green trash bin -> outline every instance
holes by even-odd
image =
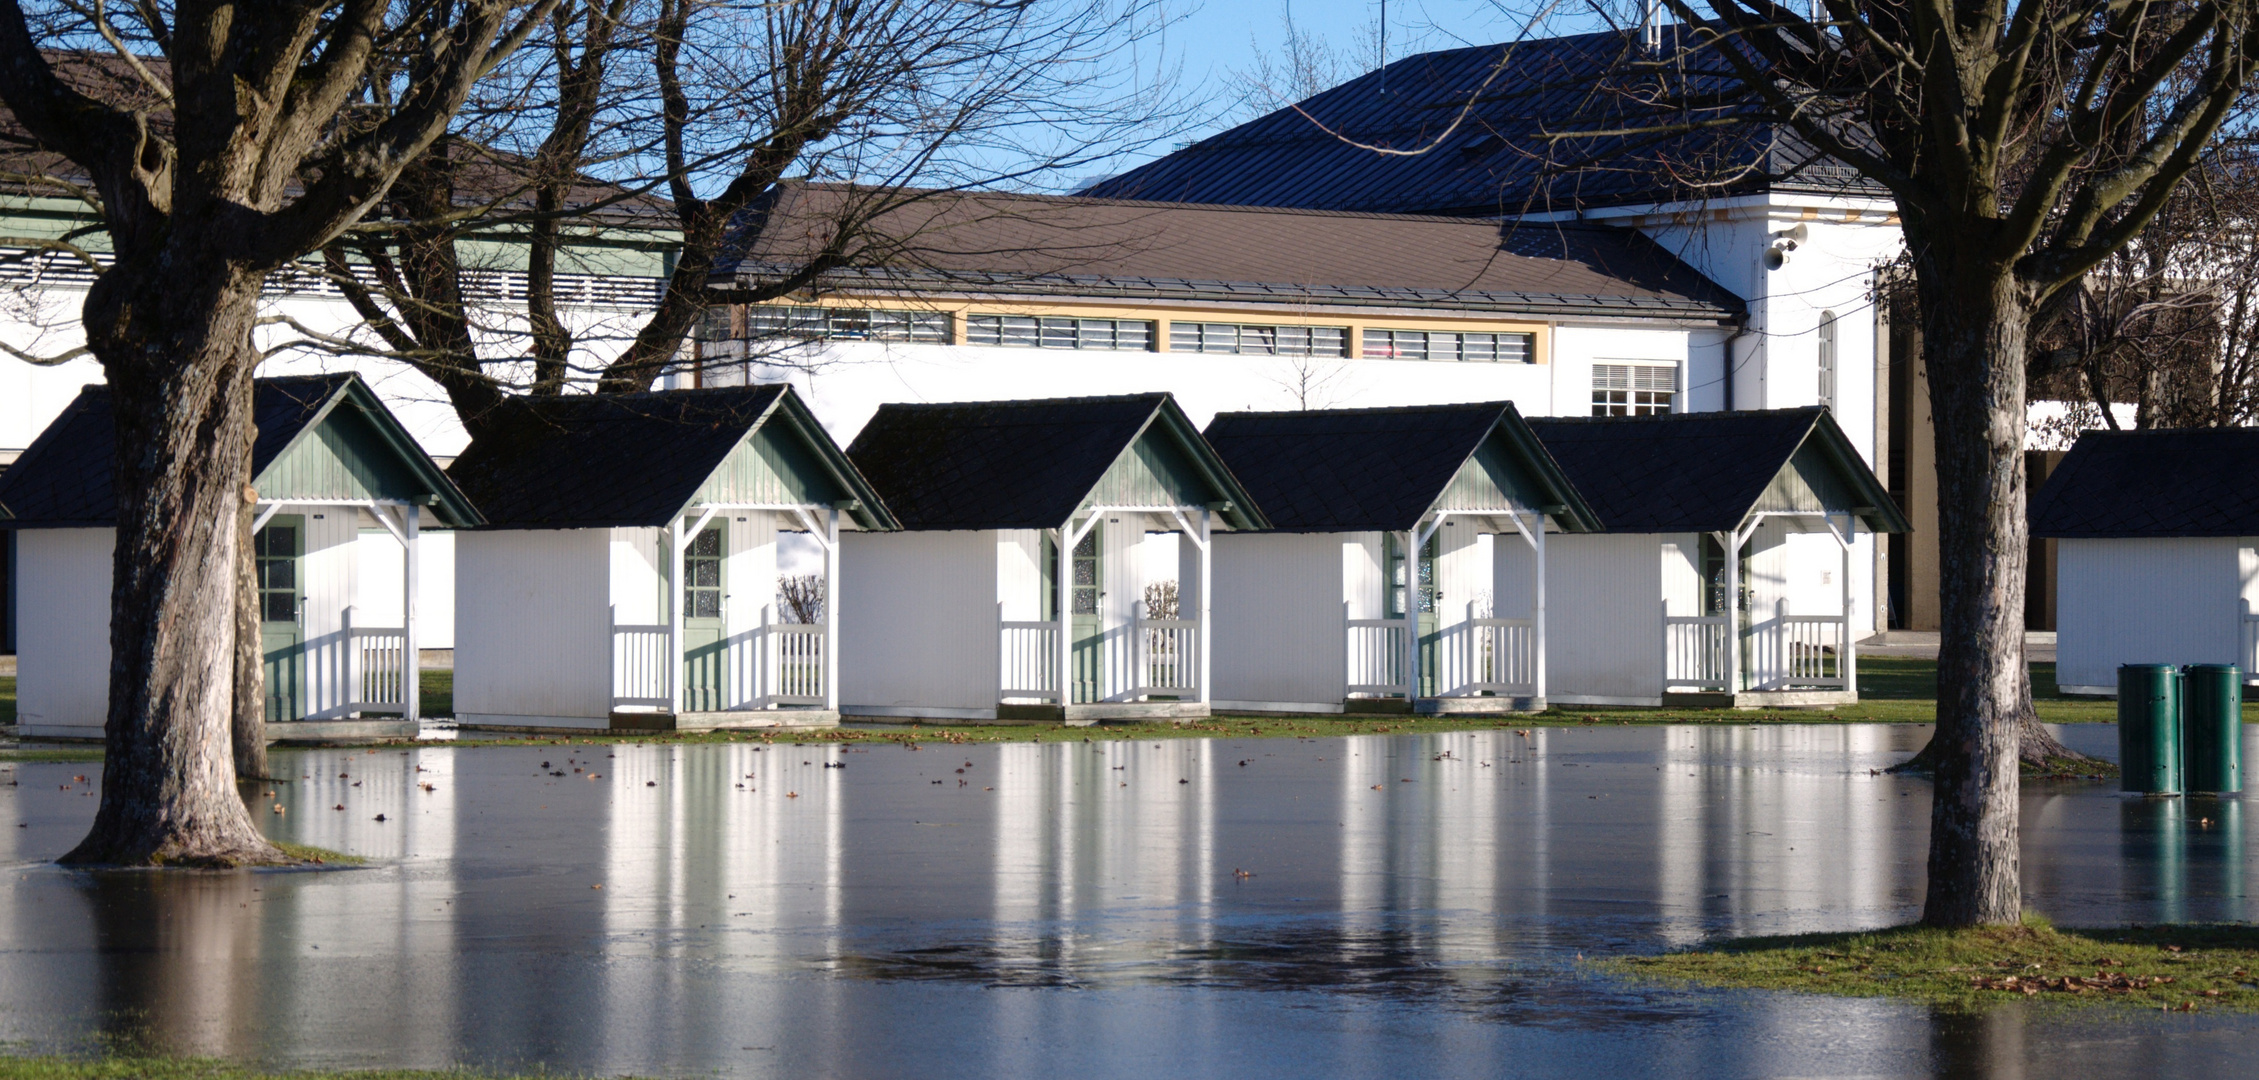
[[[2118,670],[2118,727],[2122,791],[2158,795],[2177,794],[2182,790],[2180,736],[2182,673],[2172,665],[2122,665]]]
[[[2241,671],[2236,665],[2202,664],[2186,668],[2183,702],[2183,781],[2186,791],[2225,793],[2240,792],[2241,692]]]

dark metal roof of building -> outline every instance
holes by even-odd
[[[1773,482],[1809,442],[1814,443],[1862,510],[1860,515],[1874,532],[1906,532],[1910,525],[1824,408],[1676,414],[1638,417],[1546,417],[1528,422],[1611,533],[1726,532],[1740,527]]]
[[[0,527],[27,528],[110,527],[116,523],[113,466],[114,428],[110,389],[99,384],[87,386],[0,478]],[[356,374],[340,374],[262,378],[255,380],[252,476],[260,477],[271,464],[336,407],[350,403],[375,424],[378,434],[438,500],[439,525],[471,525],[479,521],[478,513]]]
[[[1487,216],[1720,197],[1770,189],[1877,194],[1880,190],[1784,128],[1746,121],[1683,130],[1687,122],[1725,120],[1751,112],[1726,58],[1711,48],[1681,54],[1687,28],[1664,26],[1662,50],[1647,54],[1635,29],[1445,50],[1412,56],[1084,189],[1095,196],[1241,205]],[[1717,99],[1716,107],[1684,117],[1653,103],[1674,98]],[[1621,132],[1613,135],[1563,138],[1576,132]],[[1372,147],[1426,152],[1382,155]],[[1676,124],[1681,133],[1657,132]]]
[[[2259,537],[2259,428],[2212,428],[2083,433],[2034,498],[2031,510],[2032,535],[2055,538]]]
[[[854,493],[853,518],[866,529],[892,528],[894,522],[883,503],[787,384],[740,387],[508,399],[449,469],[449,474],[480,506],[493,529],[551,529],[665,526],[680,515],[732,451],[759,427],[781,416],[829,468],[836,487]]]
[[[1233,503],[1221,516],[1233,528],[1263,528],[1268,521],[1167,392],[1120,396],[938,404],[889,404],[881,407],[846,451],[883,496],[906,530],[959,530],[1057,528],[1083,506],[1109,470],[1142,434],[1157,426],[1188,453],[1218,500]]]
[[[1431,510],[1484,440],[1496,431],[1513,447],[1520,464],[1548,490],[1541,504],[1559,507],[1550,515],[1567,530],[1591,531],[1601,524],[1510,401],[1391,408],[1227,413],[1216,415],[1205,435],[1279,530],[1301,532],[1411,530]]]
[[[827,288],[1262,303],[1422,307],[1547,315],[1610,314],[1719,319],[1741,311],[1743,303],[1655,243],[1632,230],[1581,224],[1486,222],[1462,218],[1183,204],[993,193],[923,192],[877,215],[855,261],[824,276]],[[831,185],[787,184],[734,240],[716,276],[750,284],[782,278],[808,263],[829,236],[832,222],[872,195],[868,190]]]

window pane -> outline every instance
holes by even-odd
[[[1090,560],[1077,559],[1073,565],[1074,584],[1078,587],[1084,587],[1095,586],[1097,581],[1097,572],[1095,562]]]
[[[1076,615],[1095,615],[1098,611],[1097,589],[1078,587],[1073,590],[1072,613]]]
[[[1462,348],[1461,359],[1476,362],[1492,362],[1498,359],[1498,345],[1499,335],[1491,334],[1466,334],[1461,336]]]
[[[1040,320],[1040,346],[1047,348],[1065,348],[1070,349],[1076,347],[1076,320],[1061,318],[1045,318]]]
[[[1534,335],[1526,333],[1497,335],[1498,349],[1498,358],[1501,362],[1518,363],[1528,363],[1534,361]]]
[[[967,344],[984,345],[995,345],[1001,343],[1002,329],[1002,321],[998,316],[967,316]]]
[[[1201,324],[1180,322],[1171,322],[1169,339],[1171,352],[1201,352]]]
[[[262,594],[263,621],[280,622],[292,621],[295,617],[295,599],[292,594],[270,592]]]
[[[689,617],[710,618],[720,617],[720,592],[713,590],[694,590],[691,594],[688,613]]]
[[[693,587],[716,588],[720,586],[720,561],[712,559],[692,559],[688,565],[690,583]]]
[[[1097,554],[1097,532],[1095,528],[1086,534],[1077,543],[1073,553],[1076,558],[1095,558]]]

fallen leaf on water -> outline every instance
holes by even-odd
[[[338,811],[343,811],[346,807],[342,804],[338,804],[333,808]]]
[[[798,796],[797,792],[790,792],[788,791],[786,795],[787,798],[797,798]]]
[[[278,814],[285,814],[286,810],[284,806],[280,804],[273,805],[273,813]]]
[[[374,820],[381,823],[387,820],[386,815],[380,813],[375,816]]]

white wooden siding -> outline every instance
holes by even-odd
[[[1701,539],[1699,534],[1664,534],[1660,540],[1662,602],[1668,604],[1668,615],[1686,617],[1703,615],[1704,586],[1701,573]]]
[[[1044,532],[1039,530],[1003,530],[996,533],[998,597],[1002,621],[1041,621],[1044,612],[1043,583]]]
[[[1432,683],[1438,696],[1457,694],[1475,674],[1468,668],[1472,655],[1470,618],[1492,618],[1495,546],[1490,535],[1480,532],[1475,520],[1449,520],[1436,530],[1437,646],[1435,653],[1438,670]],[[1515,544],[1523,543],[1518,534],[1511,538]]]
[[[1364,546],[1339,534],[1262,534],[1218,534],[1213,541],[1212,659],[1213,697],[1219,707],[1300,706],[1316,710],[1338,709],[1347,692],[1342,573]]]
[[[363,513],[357,544],[356,625],[402,626],[401,602],[404,568],[401,547],[392,534]],[[419,650],[454,648],[454,531],[420,531],[416,541],[419,552],[417,612]]]
[[[843,712],[876,711],[881,714],[993,717],[998,701],[999,634],[998,533],[970,530],[843,534],[841,575],[840,696]]]
[[[668,530],[652,527],[608,529],[607,586],[608,602],[615,611],[614,622],[625,625],[658,625],[668,622],[667,589],[663,568],[672,564],[664,546],[672,542]]]
[[[2240,663],[2244,543],[2234,538],[2165,538],[2157,539],[2062,540],[2058,546],[2057,603],[2058,646],[2057,677],[2060,686],[2114,690],[2120,664]]]
[[[356,600],[360,558],[359,531],[364,512],[350,507],[309,508],[303,515],[303,556],[299,563],[303,601],[301,625],[306,681],[306,719],[337,719],[346,716],[345,706],[354,696],[349,682],[352,650],[344,632],[345,609]],[[385,626],[400,626],[399,601],[394,599],[392,619]],[[377,625],[364,618],[359,625]]]
[[[723,691],[724,709],[753,708],[780,689],[771,684],[775,665],[763,661],[771,651],[764,628],[790,619],[778,598],[778,529],[780,514],[773,511],[724,511],[716,517],[726,519],[723,615],[728,643]],[[685,525],[695,524],[695,514]]]
[[[1379,532],[1335,534],[1341,545],[1342,573],[1342,601],[1347,604],[1347,617],[1356,621],[1386,618],[1386,583],[1384,565],[1385,537]]]
[[[1548,697],[1563,702],[1660,703],[1662,663],[1662,540],[1657,534],[1561,534],[1547,538],[1547,617]]]
[[[1135,670],[1137,653],[1132,624],[1143,613],[1144,557],[1142,546],[1146,535],[1147,515],[1135,513],[1109,514],[1098,527],[1102,531],[1100,553],[1102,563],[1100,600],[1103,686],[1099,689],[1103,700],[1129,700],[1129,691],[1143,684]]]
[[[1496,534],[1492,540],[1491,606],[1496,618],[1530,618],[1534,617],[1535,595],[1534,569],[1536,556],[1530,543],[1517,532]],[[1549,549],[1558,538],[1558,533],[1546,537]],[[1560,603],[1559,598],[1552,598],[1552,603]]]
[[[559,721],[603,726],[610,714],[609,576],[614,530],[485,530],[461,534],[456,543],[458,633],[454,691],[458,720],[514,725]]]
[[[108,637],[114,529],[28,529],[17,532],[18,676],[17,722],[24,734],[46,733],[100,738],[106,717],[110,653]]]

